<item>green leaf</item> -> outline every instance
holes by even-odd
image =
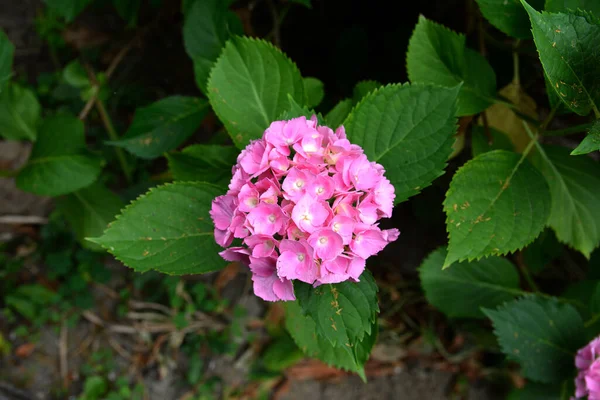
[[[54,12],[58,15],[63,18],[68,22],[72,22],[84,9],[93,0],[44,0],[47,6]]]
[[[232,146],[208,145],[193,145],[185,148],[180,153],[172,153],[167,155],[170,170],[175,180],[188,181],[201,181],[213,183],[216,185],[227,187],[232,175],[232,167],[236,162],[239,150]]]
[[[12,75],[12,67],[15,48],[8,38],[4,32],[0,28],[0,93],[4,91],[7,83],[10,79]]]
[[[96,400],[100,399],[104,395],[105,395],[108,389],[108,384],[107,380],[103,377],[96,375],[85,378],[85,384],[84,382],[83,394],[86,398],[86,400]]]
[[[37,127],[40,117],[41,110],[40,105],[33,91],[13,83],[7,86],[0,94],[0,135],[6,139],[13,140],[25,139],[35,141],[37,134]]]
[[[596,314],[600,314],[600,283],[598,283],[590,300],[590,312],[592,315]]]
[[[494,128],[488,127],[490,135],[492,140],[491,145],[483,126],[476,125],[478,126],[473,126],[471,133],[471,143],[473,158],[485,152],[496,150],[501,150],[514,151],[515,147],[508,136],[502,132]]]
[[[113,0],[113,4],[118,14],[122,18],[127,22],[129,26],[136,26],[137,22],[139,10],[141,4],[141,0]]]
[[[371,326],[376,317],[379,310],[377,300],[377,286],[371,274],[366,270],[360,277],[360,282],[352,282],[348,281],[336,284],[325,284],[315,288],[311,285],[299,281],[295,282],[295,293],[299,303],[305,313],[313,319],[316,325],[316,332],[325,338],[334,346],[352,346],[363,339],[367,335],[371,334]]]
[[[58,196],[79,190],[93,183],[101,172],[103,161],[100,157],[91,154],[86,148],[83,122],[74,116],[66,115],[58,115],[46,119],[40,128],[38,140],[33,147],[30,159],[27,164],[17,176],[16,183],[20,189],[42,196]]]
[[[481,308],[494,308],[524,293],[519,287],[519,275],[514,265],[504,258],[496,257],[489,257],[478,261],[455,263],[446,269],[442,269],[447,252],[443,247],[429,254],[419,269],[421,283],[428,301],[430,303],[451,318],[484,318]]]
[[[239,31],[238,24],[232,22],[238,17],[228,9],[226,2],[219,0],[201,0],[188,4],[184,12],[185,18],[183,29],[184,44],[186,51],[193,61],[196,83],[203,93],[207,94],[207,82],[211,69],[232,33],[243,34]]]
[[[77,238],[83,246],[92,250],[101,250],[100,246],[84,239],[88,237],[96,237],[101,235],[124,206],[123,201],[99,181],[89,186],[66,196],[56,199],[56,206],[59,212],[63,214],[75,232]]]
[[[304,6],[310,9],[312,8],[311,0],[287,0],[290,2],[299,4]]]
[[[410,81],[420,83],[431,83],[448,87],[454,87],[463,82],[458,98],[458,105],[457,116],[473,115],[489,107],[496,95],[496,78],[494,72],[489,64],[481,54],[467,48],[465,44],[465,36],[454,32],[421,16],[409,41],[407,56],[407,69]]]
[[[307,355],[318,359],[329,365],[342,369],[358,373],[364,379],[364,364],[367,360],[373,346],[376,340],[378,331],[377,320],[374,321],[369,334],[361,341],[356,343],[354,347],[343,346],[335,347],[326,339],[316,333],[316,324],[312,318],[304,315],[300,306],[297,302],[284,302],[286,315],[285,324],[288,331],[300,349]]]
[[[571,305],[559,303],[556,299],[550,299],[530,296],[506,304],[496,310],[485,309],[484,313],[492,320],[496,335],[503,352],[511,359],[520,363],[523,376],[535,381],[549,383],[560,381],[574,372],[574,355],[584,339],[583,321],[578,313]]]
[[[158,101],[146,107],[137,109],[132,123],[122,139],[108,143],[125,149],[138,157],[149,159],[160,157],[164,153],[178,147],[197,130],[209,110],[208,104],[204,99],[180,96],[171,96]]]
[[[600,3],[596,0],[546,0],[545,5],[545,11],[550,12],[559,12],[574,11],[578,9],[592,12],[594,14],[598,17],[600,17]]]
[[[366,81],[361,81],[356,84],[353,90],[353,101],[355,105],[361,100],[368,94],[376,89],[384,85],[376,81],[372,80],[364,80]]]
[[[353,107],[353,99],[344,99],[337,104],[326,114],[325,119],[327,122],[329,127],[334,130],[342,124],[350,113]]]
[[[577,148],[573,150],[570,154],[573,155],[578,155],[587,154],[591,152],[600,150],[600,120],[597,120],[594,124],[590,129],[586,137],[582,141]]]
[[[520,1],[521,0],[476,0],[484,17],[493,25],[501,31],[510,36],[520,39],[527,39],[531,38],[531,33],[528,15]],[[532,0],[531,2],[536,9],[541,9],[544,4],[544,0]]]
[[[550,384],[543,384],[532,382],[528,382],[524,388],[518,389],[514,389],[508,394],[507,400],[567,400],[572,391],[567,391],[568,395],[564,395],[565,391],[564,389],[567,384],[566,382],[559,384],[554,383]]]
[[[277,338],[271,343],[269,345],[262,355],[262,361],[264,365],[269,371],[280,372],[290,367],[295,364],[303,358],[303,354],[294,341],[285,331],[283,335]]]
[[[543,271],[547,265],[557,258],[560,257],[563,251],[563,246],[558,241],[553,231],[549,229],[545,229],[539,237],[522,251],[523,261],[529,271],[534,274],[537,274]]]
[[[65,67],[63,71],[63,78],[65,82],[74,87],[79,88],[87,88],[91,86],[90,80],[87,73],[85,69],[79,60],[74,60]]]
[[[550,211],[550,191],[542,175],[521,155],[503,150],[496,150],[479,155],[468,162],[455,173],[443,204],[447,217],[446,221],[449,238],[448,254],[444,265],[446,267],[456,261],[471,260],[491,255],[503,255],[520,249],[533,241],[540,233],[546,224]]]
[[[370,160],[382,164],[386,170],[386,176],[395,187],[396,204],[418,193],[435,179],[443,174],[447,159],[452,152],[453,136],[456,130],[455,105],[459,87],[447,88],[418,84],[389,85],[370,93],[356,106],[344,122],[348,139],[353,143],[361,146]]]
[[[600,52],[596,51],[600,39],[600,22],[593,15],[583,12],[572,14],[538,12],[521,0],[530,16],[534,40],[546,75],[552,87],[566,106],[574,112],[581,115],[587,115],[591,110],[595,111],[596,117],[600,119],[600,68],[589,68],[590,65],[600,65]]]
[[[306,106],[309,108],[313,108],[319,105],[323,99],[325,94],[324,90],[324,86],[323,82],[316,78],[312,77],[303,78],[304,86],[304,90],[306,94],[307,98]]]
[[[548,225],[554,230],[559,241],[579,251],[589,258],[593,249],[600,244],[600,200],[600,165],[589,157],[570,157],[568,149],[556,146],[544,146],[536,155],[534,159],[535,164],[545,177],[550,187],[552,204]]]
[[[174,275],[205,273],[221,269],[226,263],[218,254],[220,250],[213,237],[214,226],[209,214],[212,200],[223,193],[221,188],[207,183],[177,182],[152,189],[127,206],[101,237],[89,240],[101,245],[127,266],[141,272],[152,270]]]
[[[208,94],[212,107],[227,129],[237,147],[244,148],[250,140],[260,138],[265,130],[275,118],[288,108],[289,103],[287,95],[291,95],[298,104],[302,105],[306,104],[303,80],[295,64],[279,50],[266,41],[248,38],[236,37],[227,42],[226,46],[211,72],[208,85]]]
[[[294,99],[291,95],[288,95],[289,104],[288,108],[282,114],[277,117],[277,120],[288,120],[304,116],[305,118],[309,119],[317,113],[307,107],[300,106]],[[324,122],[324,118],[318,113],[318,122],[322,125]]]

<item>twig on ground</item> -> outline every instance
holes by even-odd
[[[15,225],[26,225],[28,224],[43,225],[48,223],[48,218],[39,216],[5,215],[7,216],[0,216],[0,224]]]
[[[61,327],[59,341],[59,359],[60,373],[64,389],[68,389],[69,384],[68,375],[68,349],[67,345],[68,335],[68,329],[66,320],[63,320]]]

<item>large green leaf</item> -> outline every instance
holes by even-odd
[[[490,106],[496,95],[496,78],[493,70],[483,56],[476,52],[467,48],[465,44],[465,36],[454,32],[421,16],[409,41],[407,56],[407,69],[410,81],[420,83],[431,83],[451,87],[463,83],[458,98],[458,108],[456,114],[460,116],[476,114]]]
[[[304,312],[314,320],[317,334],[323,336],[334,346],[352,346],[363,339],[367,335],[371,334],[371,326],[376,317],[379,310],[377,300],[377,286],[371,274],[366,270],[360,277],[360,282],[352,282],[348,281],[336,284],[325,284],[315,288],[311,285],[297,281],[294,286],[297,299]]]
[[[363,148],[370,161],[378,162],[385,167],[387,177],[395,187],[396,203],[403,201],[430,185],[433,180],[443,174],[447,159],[452,152],[453,136],[456,129],[455,106],[459,86],[450,89],[435,86],[416,84],[389,85],[372,92],[363,99],[349,115],[344,123],[349,140]]]
[[[520,1],[521,0],[476,0],[484,17],[493,25],[500,30],[510,36],[521,39],[527,39],[531,38],[531,33],[528,15]],[[544,0],[531,0],[531,4],[537,9],[541,9],[544,4]]]
[[[478,261],[470,262],[455,263],[446,269],[442,269],[447,253],[445,249],[441,248],[429,254],[419,269],[422,287],[429,302],[450,317],[467,318],[484,318],[481,307],[494,308],[503,303],[511,300],[524,293],[519,288],[519,275],[515,267],[507,259],[493,256]]]
[[[61,115],[47,118],[40,127],[38,139],[32,150],[31,156],[27,164],[18,175],[16,181],[18,187],[23,190],[43,196],[57,196],[76,191],[93,183],[101,172],[103,161],[100,157],[91,154],[86,148],[83,122],[75,117],[68,115]]]
[[[508,136],[502,132],[491,127],[488,127],[489,137],[486,134],[486,130],[483,126],[477,125],[471,129],[471,145],[473,157],[486,152],[494,150],[501,150],[514,151],[515,147]]]
[[[84,239],[88,237],[96,237],[101,235],[119,212],[124,205],[123,201],[115,194],[107,188],[101,182],[97,182],[87,187],[55,200],[57,208],[65,217],[75,232],[76,236],[83,246],[95,250],[100,250],[101,247]]]
[[[596,15],[598,17],[600,17],[600,2],[597,0],[546,0],[544,10],[550,12],[559,12],[574,11],[578,9],[589,11]]]
[[[600,150],[600,120],[597,120],[594,124],[590,129],[586,137],[582,141],[577,148],[572,151],[570,155],[579,155],[586,154],[591,152]]]
[[[313,108],[319,105],[323,99],[324,95],[325,95],[323,82],[316,78],[312,77],[307,77],[303,79],[304,84],[304,88],[306,95],[307,99],[306,106],[309,108]]]
[[[167,155],[170,170],[175,180],[190,181],[201,181],[214,183],[219,186],[223,186],[227,187],[232,175],[232,167],[235,163],[239,153],[238,149],[232,146],[206,145],[192,145],[185,148],[180,153],[172,153]]]
[[[12,68],[14,52],[15,49],[13,44],[10,41],[4,32],[0,28],[0,93],[3,91],[12,74]]]
[[[179,96],[172,96],[158,101],[148,106],[136,110],[132,124],[121,140],[108,142],[116,146],[122,147],[141,158],[152,159],[160,156],[164,153],[178,147],[197,130],[209,109],[208,101],[198,98]]]
[[[600,21],[591,14],[580,11],[574,14],[538,12],[521,0],[530,16],[534,40],[546,75],[552,87],[567,107],[578,114],[587,115],[591,110],[595,111],[597,117],[600,118],[600,68],[590,68],[591,65],[600,65],[600,53],[597,48],[600,41]]]
[[[193,59],[196,83],[203,93],[207,93],[207,82],[211,69],[232,33],[243,34],[237,28],[239,24],[229,22],[238,17],[230,11],[226,2],[219,0],[196,0],[188,6],[185,12],[185,20],[183,28],[183,35],[185,48],[188,54]]]
[[[287,95],[291,95],[298,104],[305,105],[304,82],[296,65],[279,50],[266,41],[248,38],[235,37],[229,40],[211,72],[208,84],[208,94],[212,107],[227,129],[237,147],[244,148],[250,140],[259,138],[272,121],[288,108],[289,103]]]
[[[34,93],[30,90],[13,83],[0,92],[0,136],[10,140],[16,140],[20,139],[35,140],[37,135],[37,127],[40,117],[41,110],[40,105]]]
[[[68,22],[72,22],[83,10],[92,0],[44,0],[47,6],[55,13],[63,18]]]
[[[90,239],[105,248],[127,266],[141,272],[152,270],[175,275],[204,273],[220,269],[225,265],[225,261],[217,254],[220,250],[213,237],[214,226],[209,214],[212,200],[223,192],[221,188],[207,183],[177,182],[152,189],[127,206],[101,237]]]
[[[592,250],[600,244],[600,207],[600,165],[589,157],[571,157],[568,149],[556,146],[544,146],[536,155],[533,161],[546,178],[550,187],[552,204],[548,225],[554,230],[559,241],[581,252],[589,259]]]
[[[550,190],[542,175],[521,155],[503,150],[495,150],[480,155],[468,162],[456,172],[452,180],[443,205],[447,217],[446,221],[449,238],[448,254],[444,265],[447,266],[456,261],[471,260],[491,255],[503,255],[520,249],[533,241],[540,233],[546,224],[550,211]]]
[[[571,305],[560,303],[554,299],[548,299],[533,296],[529,296],[506,304],[496,310],[486,309],[485,314],[492,320],[498,341],[507,357],[520,363],[523,375],[531,380],[548,383],[560,381],[574,372],[574,355],[584,340],[584,329],[581,317]]]
[[[353,346],[333,346],[328,340],[317,334],[315,321],[310,317],[303,315],[302,309],[296,300],[296,302],[285,302],[285,307],[286,315],[285,324],[288,331],[300,349],[307,355],[318,359],[337,368],[355,372],[365,379],[364,370],[364,364],[367,360],[373,346],[376,340],[378,331],[377,320],[374,320],[370,330],[370,334],[365,335],[364,339]]]

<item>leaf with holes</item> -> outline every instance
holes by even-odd
[[[239,150],[232,146],[206,145],[192,145],[183,149],[181,152],[168,154],[169,169],[172,173],[175,180],[186,181],[201,181],[213,183],[226,188],[231,178],[231,173],[232,167],[236,162]]]
[[[449,238],[448,253],[444,264],[444,268],[456,261],[472,260],[491,255],[503,255],[520,249],[533,241],[541,232],[546,224],[550,211],[550,191],[544,178],[528,161],[518,154],[502,150],[495,150],[480,155],[468,162],[456,172],[453,178],[443,204]]]
[[[309,316],[304,315],[300,306],[297,302],[285,302],[285,322],[286,328],[294,340],[297,346],[307,355],[318,359],[329,365],[345,370],[355,372],[365,381],[364,365],[367,361],[377,337],[378,330],[377,319],[374,320],[370,329],[370,333],[352,347],[346,346],[332,346],[328,340],[316,333],[317,328],[314,320]]]
[[[355,107],[344,123],[348,138],[351,142],[361,146],[370,160],[382,164],[386,170],[386,176],[394,186],[396,195],[395,202],[399,203],[418,193],[435,179],[443,174],[447,159],[452,152],[453,136],[456,130],[455,108],[456,98],[460,87],[448,88],[418,84],[389,85],[370,93]]]
[[[180,145],[196,131],[209,110],[209,106],[206,100],[191,97],[173,96],[157,101],[149,106],[137,109],[132,123],[128,130],[120,140],[108,142],[109,144],[124,148],[133,154],[146,159],[150,159],[158,157]]]
[[[228,41],[221,55],[212,69],[208,84],[208,95],[214,111],[224,124],[237,147],[244,148],[250,140],[260,138],[268,126],[289,107],[288,94],[300,105],[306,105],[303,79],[296,65],[279,50],[266,41],[248,38],[235,37]]]
[[[452,31],[443,26],[428,20],[421,15],[409,42],[406,58],[408,75],[411,82],[424,83],[431,83],[448,87],[454,87],[462,83],[458,99],[457,116],[473,115],[489,107],[496,95],[496,79],[495,74],[490,65],[482,55],[465,47],[465,36]]]
[[[542,151],[536,153],[534,160],[535,164],[545,177],[550,187],[552,205],[548,225],[554,230],[559,241],[579,251],[589,258],[593,249],[600,244],[600,193],[600,165],[589,157],[571,157],[568,149],[556,146],[544,146]]]
[[[451,318],[485,318],[480,307],[493,308],[524,293],[519,287],[519,275],[514,265],[504,258],[496,257],[489,257],[478,261],[455,263],[446,269],[442,269],[447,253],[446,249],[441,248],[431,253],[419,268],[421,282],[427,301]]]
[[[99,175],[104,162],[101,158],[90,153],[86,148],[83,122],[74,116],[64,115],[58,115],[45,120],[40,129],[38,139],[32,150],[31,156],[27,164],[20,172],[16,180],[17,185],[20,189],[42,196],[58,196],[79,190],[93,183]]]
[[[81,242],[83,246],[93,250],[101,250],[100,246],[84,239],[88,237],[96,237],[102,234],[124,205],[123,201],[99,181],[90,186],[57,199],[56,204],[57,208],[65,217],[75,232],[77,239]]]
[[[0,28],[0,94],[5,88],[7,83],[10,79],[12,75],[12,67],[15,48],[8,38],[4,32]]]
[[[531,39],[531,33],[528,15],[520,1],[521,0],[476,0],[483,15],[489,22],[501,31],[510,36],[520,39]],[[530,0],[531,4],[537,9],[542,9],[544,5],[544,0]]]
[[[592,65],[600,65],[600,52],[597,47],[600,42],[600,20],[591,14],[583,11],[578,11],[573,14],[538,12],[522,0],[530,17],[534,39],[543,67],[550,84],[564,104],[574,112],[581,115],[587,115],[593,109],[597,118],[600,118],[600,69],[588,67]]]
[[[227,2],[219,0],[201,0],[188,4],[184,9],[185,19],[183,27],[183,38],[186,51],[193,61],[195,79],[198,86],[203,93],[207,94],[207,81],[212,68],[228,39],[234,34],[244,34],[239,25],[239,19],[233,12],[229,11]]]
[[[33,91],[11,83],[4,90],[0,92],[0,136],[10,140],[14,140],[25,139],[33,141],[37,138],[37,126],[40,119],[41,109],[40,105]]]
[[[376,317],[379,310],[377,300],[377,286],[371,274],[366,270],[360,277],[360,282],[345,281],[337,284],[325,284],[315,288],[311,285],[298,281],[294,285],[296,297],[304,312],[314,320],[317,334],[323,336],[334,346],[352,346],[363,339],[367,335],[371,334],[371,326]]]
[[[225,261],[217,254],[220,250],[213,237],[214,226],[209,214],[212,200],[223,193],[221,188],[207,183],[178,182],[154,188],[127,206],[101,237],[88,240],[99,244],[130,268],[140,272],[152,270],[174,275],[195,274],[218,270],[225,266]]]
[[[594,124],[590,129],[587,135],[578,146],[578,147],[571,152],[571,155],[580,155],[587,154],[591,152],[600,150],[600,120],[597,120]]]
[[[573,358],[576,352],[585,342],[584,329],[581,317],[571,305],[559,303],[556,299],[549,299],[533,296],[529,296],[524,298],[507,303],[496,310],[487,309],[483,311],[493,322],[495,334],[503,351],[507,357],[520,363],[523,375],[534,381],[549,383],[560,381],[574,372]]]

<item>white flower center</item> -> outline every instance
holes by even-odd
[[[305,259],[305,255],[301,253],[298,253],[297,256],[298,261],[303,261]]]
[[[319,239],[319,243],[323,245],[327,243],[328,240],[327,237],[320,237]]]
[[[318,187],[316,191],[318,195],[319,194],[322,194],[324,192],[324,188],[322,187]]]
[[[333,226],[333,230],[334,232],[338,232],[340,228],[341,227],[339,222],[336,222]]]
[[[272,214],[268,216],[268,220],[272,223],[274,223],[276,220],[276,216],[273,214]]]
[[[298,188],[302,188],[304,184],[304,181],[302,179],[298,179],[295,183],[295,186]]]
[[[258,203],[258,199],[253,197],[254,198],[249,198],[246,200],[246,204],[250,207],[254,208]]]

